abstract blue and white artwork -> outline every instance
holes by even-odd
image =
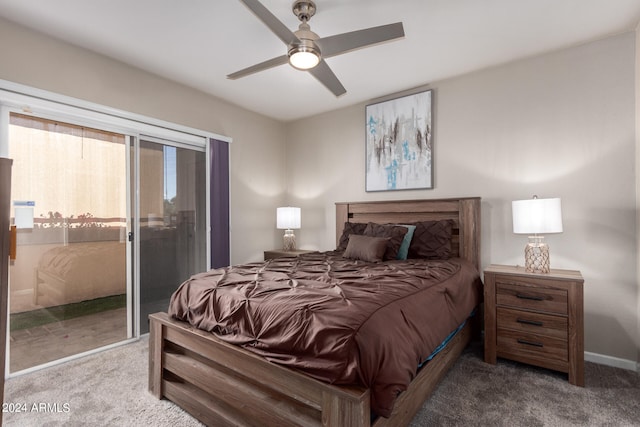
[[[383,191],[433,188],[432,94],[431,90],[366,106],[366,191]]]

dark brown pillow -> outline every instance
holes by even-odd
[[[367,225],[366,223],[357,223],[345,222],[343,232],[340,238],[338,246],[336,250],[340,251],[344,251],[346,249],[349,239],[350,234],[363,235],[365,229]]]
[[[453,222],[452,220],[442,220],[440,221],[424,221],[415,223],[416,227],[414,234],[409,247],[408,258],[437,259],[449,259],[451,256],[451,245]]]
[[[405,235],[408,230],[408,228],[401,226],[386,224],[378,224],[369,222],[363,234],[366,236],[377,237],[385,237],[389,239],[384,257],[385,260],[397,259],[397,255]]]
[[[346,259],[347,258],[371,262],[378,262],[382,261],[387,247],[388,238],[374,237],[352,234],[348,241],[347,247],[343,255]]]

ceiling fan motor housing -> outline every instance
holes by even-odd
[[[316,6],[314,2],[310,0],[296,0],[293,4],[292,8],[294,15],[298,17],[298,19],[304,23],[310,20],[313,15],[314,17],[316,10]]]

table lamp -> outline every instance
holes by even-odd
[[[286,251],[292,251],[296,249],[296,244],[295,235],[292,229],[299,229],[301,226],[301,209],[297,207],[279,207],[277,210],[277,229],[285,229],[283,240],[284,245],[283,248]]]
[[[550,273],[550,266],[549,249],[547,244],[542,242],[543,236],[538,234],[559,233],[563,231],[561,207],[561,198],[556,198],[540,199],[533,195],[533,199],[512,201],[513,228],[513,232],[517,234],[529,234],[529,242],[525,248],[525,268],[527,272],[540,273]]]

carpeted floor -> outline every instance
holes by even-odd
[[[5,411],[3,415],[3,425],[20,427],[43,426],[158,426],[202,426],[198,421],[168,401],[155,399],[147,390],[148,348],[148,338],[143,338],[138,342],[126,345],[50,368],[7,380],[5,384]]]
[[[482,346],[475,342],[465,352],[415,418],[411,426],[640,426],[640,374],[586,362],[586,388],[571,386],[566,380],[566,375],[502,360],[495,366],[485,364],[482,360]],[[147,338],[138,342],[48,369],[8,380],[6,384],[4,421],[6,426],[199,426],[202,425],[170,402],[156,400],[147,391]]]
[[[490,426],[494,427],[543,426],[563,427],[576,426],[614,426],[619,427],[640,426],[640,373],[586,362],[585,367],[585,387],[576,387],[568,383],[566,374],[499,359],[497,366],[483,363],[483,349],[481,344],[473,342],[413,420],[412,426]]]

